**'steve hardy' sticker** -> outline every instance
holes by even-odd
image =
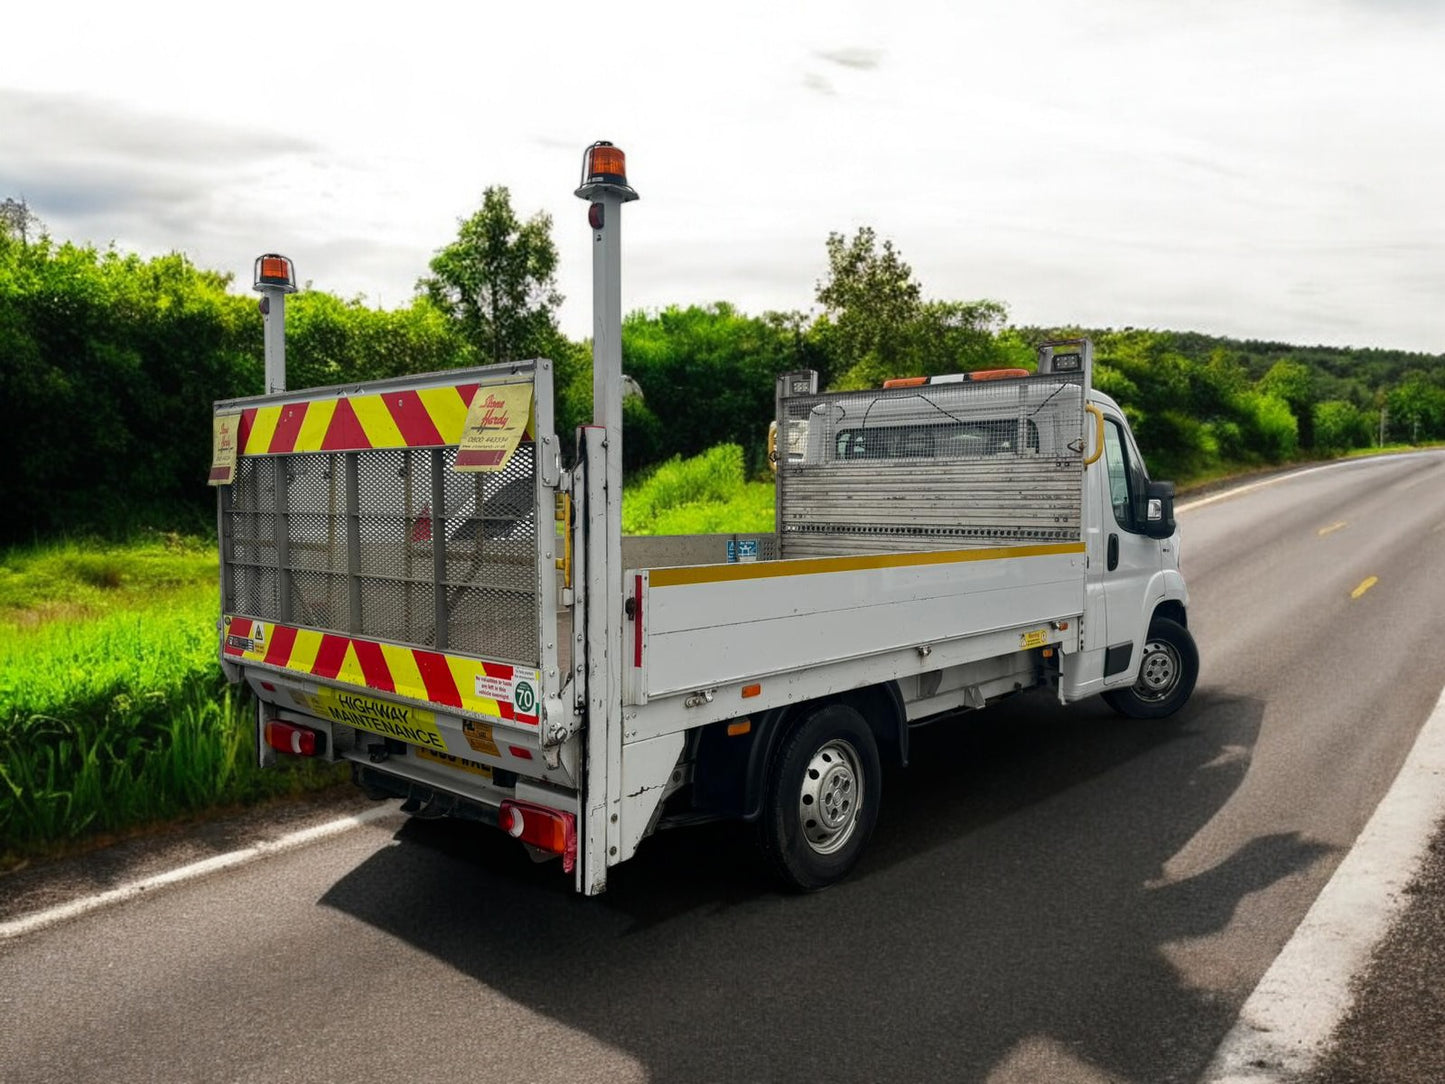
[[[231,483],[234,477],[236,462],[241,414],[237,413],[217,414],[213,419],[213,457],[208,479],[208,485],[226,485]]]
[[[454,465],[455,470],[465,472],[496,472],[504,468],[527,428],[532,408],[532,384],[526,383],[478,388],[469,406]]]

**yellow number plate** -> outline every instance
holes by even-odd
[[[432,749],[418,746],[413,751],[414,755],[421,759],[459,769],[488,779],[492,779],[492,769],[488,766],[447,753],[438,752]]]

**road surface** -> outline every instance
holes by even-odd
[[[868,853],[850,881],[810,897],[782,896],[766,881],[741,829],[724,825],[660,835],[612,875],[603,898],[576,898],[554,866],[534,866],[495,831],[394,817],[0,943],[0,1081],[272,1081],[883,1080],[1157,1082],[1194,1080],[1385,792],[1445,683],[1437,626],[1445,605],[1445,454],[1420,454],[1329,466],[1184,509],[1182,554],[1204,668],[1192,704],[1167,723],[1120,720],[1099,702],[1063,708],[1033,693],[963,720],[915,731],[912,768],[887,774],[882,817]]]

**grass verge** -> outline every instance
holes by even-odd
[[[5,555],[0,590],[0,868],[93,836],[116,834],[212,808],[329,786],[345,776],[345,768],[305,763],[277,772],[255,766],[254,705],[245,690],[225,684],[216,660],[215,555],[200,541],[179,547],[143,541],[130,550],[120,544],[99,548],[92,561],[75,542]]]

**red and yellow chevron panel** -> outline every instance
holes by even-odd
[[[242,616],[225,616],[220,647],[223,657],[239,663],[255,664],[530,726],[537,726],[541,685],[539,671],[471,658],[262,621]]]
[[[480,385],[467,384],[351,396],[336,396],[295,403],[249,408],[242,412],[238,440],[240,455],[260,455],[457,445],[463,432],[467,411]],[[527,439],[535,439],[534,419],[528,419]]]

